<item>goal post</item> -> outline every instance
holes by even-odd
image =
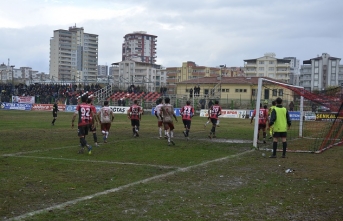
[[[279,82],[264,78],[259,78],[258,81],[258,87],[256,101],[256,108],[255,106],[256,113],[254,125],[253,143],[253,147],[257,149],[258,147],[258,130],[259,114],[257,114],[260,110],[260,106],[262,94],[262,89],[264,81],[265,82],[270,82],[268,83],[279,85],[286,88],[295,88],[299,89],[303,91],[304,89],[303,87],[291,85],[285,83]],[[300,115],[299,124],[298,137],[302,137],[303,135],[302,131],[303,129],[303,104],[304,100],[303,96],[300,95],[300,103],[299,107]]]

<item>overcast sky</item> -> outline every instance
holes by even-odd
[[[35,70],[49,73],[49,61],[50,39],[53,35],[53,31],[59,29],[67,29],[71,26],[83,27],[85,32],[99,35],[99,51],[98,64],[109,64],[121,61],[121,49],[124,35],[136,31],[145,31],[149,34],[158,36],[157,41],[157,63],[167,67],[174,67],[181,66],[184,61],[194,61],[197,65],[208,66],[217,66],[226,64],[228,66],[244,66],[244,59],[252,59],[261,57],[268,52],[274,52],[277,58],[290,57],[296,57],[301,61],[313,58],[323,53],[327,53],[334,57],[343,58],[343,0],[338,0],[238,0],[0,0],[0,62],[7,64],[9,58],[10,64],[19,67],[31,67]]]

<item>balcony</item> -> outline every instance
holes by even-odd
[[[204,72],[194,72],[192,75],[192,76],[197,77],[203,77],[207,74]]]
[[[289,66],[289,64],[287,63],[277,63],[277,67],[284,67],[288,68]]]
[[[276,74],[285,74],[289,73],[289,70],[287,69],[278,69],[276,72]]]
[[[247,69],[246,68],[245,73],[253,74],[256,74],[257,73],[256,69]]]
[[[72,36],[72,34],[70,33],[62,33],[60,32],[58,36],[60,37],[58,38],[71,38]]]
[[[71,61],[71,58],[65,57],[59,57],[59,58],[61,62],[64,61]]]
[[[71,62],[63,61],[61,61],[60,64],[67,65],[71,65]]]
[[[255,67],[258,65],[255,63],[247,63],[243,66],[246,67]]]
[[[176,77],[177,76],[177,72],[167,72],[166,76],[167,74],[167,76]]]
[[[61,53],[65,52],[63,53],[67,52],[71,52],[71,50],[70,50],[59,48],[59,50]]]

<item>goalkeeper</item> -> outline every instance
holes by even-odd
[[[286,142],[287,135],[287,131],[291,125],[291,120],[288,112],[286,108],[282,106],[282,100],[279,96],[276,100],[276,104],[277,104],[274,110],[272,111],[269,126],[270,127],[274,125],[273,144],[273,152],[270,158],[276,158],[276,152],[277,148],[278,138],[281,138],[283,146],[283,151],[282,158],[285,158],[287,146],[287,140]]]

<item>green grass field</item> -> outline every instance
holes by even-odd
[[[0,182],[0,220],[7,220],[341,220],[343,216],[342,159],[343,150],[341,146],[335,147],[320,154],[302,153],[288,153],[284,160],[279,152],[277,160],[268,158],[270,152],[264,149],[271,148],[271,140],[259,150],[252,149],[253,126],[249,120],[235,119],[220,119],[220,126],[217,130],[217,139],[208,140],[210,126],[203,128],[207,118],[193,117],[189,142],[184,138],[181,118],[175,125],[175,146],[168,146],[165,139],[158,139],[157,122],[155,116],[143,115],[140,130],[140,137],[133,138],[129,120],[123,115],[117,115],[111,129],[107,144],[101,143],[102,137],[98,127],[99,147],[93,147],[92,155],[78,154],[79,142],[76,129],[71,128],[72,113],[59,113],[55,126],[51,126],[52,114],[48,112],[2,111],[0,113]],[[296,139],[298,131],[294,129],[289,134],[291,140],[289,144],[290,149],[309,149],[313,141],[305,139]],[[304,126],[304,135],[315,138],[321,130],[315,125],[322,122],[311,122]],[[87,138],[89,145],[94,143],[90,134]],[[286,169],[292,169],[292,173],[285,173]]]

